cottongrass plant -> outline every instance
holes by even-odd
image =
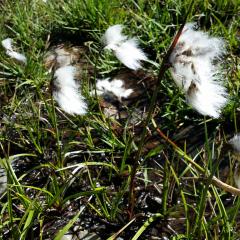
[[[184,91],[188,103],[201,114],[210,116],[217,119],[221,114],[221,110],[227,102],[227,95],[225,87],[222,84],[221,75],[218,66],[214,64],[214,60],[219,60],[225,51],[225,45],[223,39],[209,36],[208,34],[201,31],[196,31],[194,23],[188,23],[184,28],[179,40],[170,57],[171,71],[173,78],[178,87]]]
[[[103,41],[105,45],[105,49],[108,49],[113,51],[115,55],[119,60],[121,62],[127,67],[134,70],[141,68],[141,61],[147,61],[147,57],[145,53],[140,49],[138,45],[139,45],[138,40],[135,38],[129,38],[123,34],[122,33],[123,26],[118,24],[119,25],[114,25],[109,27],[106,31],[103,37]]]
[[[5,48],[6,52],[7,55],[16,60],[25,64],[27,63],[27,59],[25,55],[15,51],[13,48],[12,44],[13,40],[11,38],[7,38],[3,40],[2,41],[2,46]]]
[[[1,201],[0,239],[63,239],[63,234],[69,232],[68,238],[77,238],[80,232],[87,232],[90,239],[92,233],[97,233],[99,239],[155,239],[159,238],[186,239],[239,239],[239,203],[238,198],[226,193],[215,185],[214,178],[207,180],[212,170],[206,158],[214,156],[215,150],[220,152],[222,148],[216,149],[215,141],[220,142],[223,135],[215,127],[226,123],[227,119],[223,122],[212,122],[209,143],[206,135],[206,145],[212,146],[211,154],[205,154],[204,147],[198,145],[194,158],[187,154],[196,142],[184,136],[183,141],[176,141],[176,148],[170,144],[171,139],[175,140],[175,135],[191,128],[195,132],[201,119],[195,119],[194,123],[185,120],[181,114],[176,114],[167,101],[173,97],[168,84],[163,83],[164,75],[168,65],[165,59],[156,89],[161,89],[160,96],[162,96],[160,109],[156,108],[157,101],[153,101],[152,110],[147,122],[144,118],[139,125],[130,125],[128,118],[124,121],[102,118],[102,112],[97,109],[97,102],[92,100],[91,118],[84,121],[73,117],[60,119],[52,113],[48,106],[39,105],[39,101],[48,103],[49,95],[41,94],[47,86],[50,75],[44,75],[43,69],[36,71],[42,64],[43,43],[52,45],[59,40],[64,42],[69,40],[80,41],[77,37],[90,38],[86,44],[92,48],[88,56],[98,60],[95,69],[99,68],[102,60],[98,54],[97,44],[91,42],[109,21],[131,21],[132,26],[138,24],[147,41],[159,49],[168,49],[167,44],[171,37],[167,29],[176,19],[183,19],[187,11],[191,20],[206,11],[222,17],[219,21],[208,14],[203,18],[206,23],[211,22],[215,33],[221,30],[229,38],[231,46],[230,53],[232,62],[229,66],[232,84],[231,92],[237,94],[237,77],[239,72],[235,64],[234,51],[236,44],[237,23],[236,19],[238,7],[225,1],[221,4],[206,4],[203,0],[190,12],[187,8],[191,1],[178,1],[174,5],[172,0],[160,5],[158,1],[152,1],[152,6],[147,6],[141,1],[113,1],[111,5],[108,1],[61,1],[61,7],[53,1],[46,1],[51,5],[35,4],[30,1],[2,1],[6,6],[1,13],[4,20],[0,22],[3,35],[14,30],[18,35],[18,39],[28,39],[28,54],[34,59],[28,67],[26,74],[20,75],[22,79],[15,86],[1,81],[2,92],[11,97],[1,114],[6,120],[1,122],[0,145],[6,149],[5,162],[15,154],[27,154],[19,159],[15,177],[9,169],[9,189]],[[32,88],[19,88],[20,84],[25,83],[29,78],[39,80],[43,83],[43,88],[36,89],[41,95],[32,94]],[[129,215],[128,202],[131,174],[133,181],[133,214]],[[166,139],[156,135],[157,128],[167,132]],[[203,195],[203,186],[209,182],[210,189]],[[108,61],[104,61],[103,72],[108,72]],[[202,134],[198,134],[195,139],[201,143]],[[3,63],[12,70],[16,70],[10,63]],[[226,17],[225,11],[231,9],[231,15]],[[20,74],[14,74],[10,78],[17,79]],[[123,109],[132,115],[132,109]],[[56,69],[64,66],[53,67],[53,76]],[[221,176],[222,168],[215,173]],[[231,121],[226,125],[231,126],[236,121]],[[165,25],[166,31],[158,32]],[[175,106],[178,113],[182,106]],[[175,14],[169,15],[169,7]],[[132,171],[135,160],[136,172]],[[183,143],[184,150],[177,146]],[[136,130],[141,128],[145,135]],[[174,98],[171,104],[179,102]],[[143,144],[139,143],[142,134]],[[158,41],[164,39],[160,46]],[[26,95],[29,101],[25,104]],[[80,87],[82,82],[77,82]]]
[[[68,66],[61,67],[56,70],[54,74],[54,85],[53,96],[54,98],[62,109],[66,112],[72,115],[76,114],[77,115],[82,115],[86,114],[87,110],[87,104],[84,98],[81,94],[79,90],[79,85],[75,80],[76,67],[70,66],[70,65]]]

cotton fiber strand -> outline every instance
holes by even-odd
[[[147,61],[147,57],[143,51],[139,48],[137,39],[134,38],[128,39],[128,37],[122,34],[123,25],[115,25],[110,27],[106,30],[106,31],[103,37],[103,40],[105,44],[105,49],[109,49],[113,51],[115,55],[119,60],[121,62],[126,66],[131,69],[136,70],[140,68],[141,68],[141,61]]]
[[[54,98],[62,109],[66,112],[73,115],[75,114],[79,115],[83,115],[86,114],[87,110],[87,103],[86,103],[84,98],[81,94],[79,90],[79,86],[80,87],[77,83],[74,78],[75,74],[75,67],[71,66],[66,66],[59,68],[55,71],[54,78],[55,76],[54,84],[56,89],[53,92],[53,96]]]
[[[18,60],[16,61],[22,62],[26,64],[27,62],[26,56],[20,53],[13,50],[12,44],[12,40],[11,38],[7,38],[7,39],[2,40],[2,45],[5,49],[6,50],[6,54],[12,58]]]
[[[184,28],[179,40],[172,53],[169,60],[172,66],[171,71],[172,75],[177,86],[183,90],[186,96],[187,102],[202,115],[207,115],[216,118],[220,116],[222,108],[227,104],[227,93],[221,79],[222,77],[218,67],[212,62],[215,60],[220,59],[225,51],[225,44],[223,40],[215,37],[211,37],[206,33],[194,30],[194,24],[187,24]]]

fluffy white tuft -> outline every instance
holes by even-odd
[[[141,66],[141,61],[146,61],[147,59],[147,58],[144,52],[139,48],[138,49],[138,44],[136,39],[129,39],[121,44],[115,51],[116,57],[126,66],[131,69],[136,70],[140,68]]]
[[[84,98],[81,94],[79,90],[79,86],[74,79],[75,71],[75,67],[71,66],[63,66],[65,67],[58,68],[55,73],[54,75],[55,79],[54,84],[57,88],[53,92],[54,99],[58,102],[59,106],[66,112],[73,115],[73,114],[82,115],[86,114],[87,110],[87,105]]]
[[[170,57],[170,62],[172,65],[171,73],[178,87],[182,88],[186,96],[188,103],[201,114],[210,116],[217,118],[221,115],[221,110],[227,102],[227,93],[225,88],[222,84],[220,73],[216,65],[213,64],[213,61],[220,58],[225,51],[225,45],[223,40],[215,37],[211,37],[206,33],[194,30],[194,24],[187,24],[183,30],[178,42]]]
[[[236,151],[239,155],[240,153],[240,134],[238,134],[240,133],[236,134],[233,138],[229,140],[229,142],[232,146],[235,152]]]
[[[105,45],[105,49],[109,49],[113,51],[118,59],[126,66],[131,69],[136,70],[140,68],[141,66],[141,61],[146,61],[147,57],[143,51],[139,48],[137,39],[133,38],[132,39],[128,39],[125,35],[122,34],[122,25],[116,25],[109,27],[106,31],[103,37]]]
[[[6,54],[12,58],[18,60],[16,61],[23,62],[25,64],[27,63],[27,59],[26,59],[25,55],[22,54],[15,51],[6,51]]]
[[[103,95],[109,93],[109,92],[116,96],[121,102],[122,97],[123,98],[126,98],[130,96],[133,92],[133,89],[128,89],[124,88],[124,84],[123,80],[119,79],[116,79],[110,80],[110,78],[108,78],[101,80],[97,80],[96,86],[97,94],[98,95]]]
[[[11,38],[7,38],[3,40],[2,41],[2,45],[6,50],[13,51],[12,46],[12,39]]]
[[[119,24],[111,26],[107,29],[103,37],[104,44],[107,46],[105,47],[110,49],[111,46],[117,45],[122,42],[128,39],[127,38],[124,34],[123,36],[122,32],[123,26]]]
[[[11,38],[7,38],[7,39],[2,40],[2,45],[5,49],[6,50],[6,54],[12,58],[17,60],[18,61],[22,62],[26,64],[27,62],[26,56],[13,50],[12,44],[12,40]]]

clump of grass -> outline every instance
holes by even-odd
[[[227,141],[239,128],[239,49],[238,27],[240,6],[233,1],[198,1],[198,6],[189,11],[190,0],[157,2],[150,4],[146,1],[97,1],[93,0],[77,1],[25,1],[3,1],[0,22],[2,39],[9,37],[13,38],[28,59],[26,67],[7,57],[2,47],[0,51],[0,163],[7,175],[7,188],[0,198],[0,237],[4,239],[60,239],[66,233],[72,234],[76,238],[81,234],[95,234],[101,239],[114,239],[118,236],[128,239],[149,239],[153,238],[186,239],[239,239],[239,198],[223,190],[217,182],[216,177],[233,186],[234,161],[231,154],[223,147]],[[215,120],[202,117],[187,106],[180,91],[176,89],[170,74],[166,72],[157,86],[159,97],[153,100],[155,107],[145,123],[131,126],[130,121],[107,118],[100,109],[98,100],[90,95],[89,87],[98,75],[105,75],[122,67],[115,59],[106,54],[99,54],[102,47],[100,40],[102,35],[109,26],[115,24],[125,24],[128,35],[137,36],[150,60],[161,63],[169,47],[176,31],[183,22],[187,12],[189,20],[198,22],[200,26],[215,35],[221,36],[228,42],[227,63],[224,69],[228,78],[227,86],[230,96],[230,101],[221,119]],[[95,76],[83,78],[83,92],[87,97],[89,105],[89,113],[85,116],[70,116],[62,112],[56,107],[51,95],[50,84],[52,77],[44,66],[43,60],[49,45],[66,42],[76,45],[85,44],[89,49],[89,58],[95,66]],[[131,182],[135,194],[131,212],[129,212],[129,194]],[[159,70],[157,66],[145,64],[149,71],[156,75]],[[147,125],[147,129],[141,143],[140,136]],[[147,101],[151,101],[151,93]]]

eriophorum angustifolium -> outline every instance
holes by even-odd
[[[42,1],[44,0],[1,1],[0,22],[1,40],[12,37],[12,49],[27,56],[27,66],[8,56],[5,49],[0,45],[0,239],[82,239],[86,238],[105,239],[169,239],[174,238],[197,239],[239,239],[240,214],[238,200],[240,189],[235,189],[234,174],[236,161],[231,152],[226,153],[224,144],[239,130],[240,113],[239,108],[239,6],[230,1],[211,1],[211,5],[203,1],[150,1],[105,1]],[[185,19],[199,22],[202,30],[213,36],[221,36],[228,44],[223,72],[227,74],[228,81],[226,85],[230,98],[228,106],[222,109],[222,119],[205,118],[194,109],[186,106],[184,94],[179,97],[180,92],[170,73],[169,53],[174,49],[168,44],[174,40],[174,32]],[[148,60],[136,62],[141,67],[137,71],[129,68],[119,61],[112,49],[106,50],[100,40],[107,29],[116,24],[123,24],[115,29],[118,34],[109,34],[106,46],[113,42],[113,48],[135,37]],[[221,62],[221,55],[212,58],[211,64]],[[231,187],[226,190],[215,180],[220,180]],[[189,52],[184,52],[182,58],[187,66]],[[200,54],[195,49],[194,64],[198,63],[196,59]],[[194,69],[188,66],[180,74]],[[128,51],[127,57],[136,56]],[[194,2],[192,10],[187,9]],[[208,55],[216,50],[210,49]],[[179,79],[179,86],[184,87]]]
[[[196,31],[194,24],[188,23],[184,28],[179,40],[170,57],[170,62],[172,66],[171,71],[174,80],[178,87],[184,91],[188,103],[201,114],[210,116],[216,118],[220,116],[222,108],[224,107],[227,101],[227,95],[218,66],[213,63],[214,60],[219,60],[225,51],[225,44],[223,39],[209,36],[208,34],[201,31]]]
[[[126,36],[122,34],[123,25],[115,25],[110,27],[106,30],[106,31],[103,37],[104,44],[106,45],[104,49],[109,49],[113,51],[116,57],[126,66],[131,69],[136,70],[140,68],[141,66],[141,61],[146,61],[147,57],[145,53],[139,48],[137,39],[133,38],[129,38]]]
[[[13,40],[11,38],[7,38],[3,40],[2,41],[2,45],[5,49],[6,50],[6,54],[12,58],[20,62],[23,62],[25,65],[27,62],[26,56],[20,53],[13,50],[12,44]]]
[[[62,109],[66,112],[70,114],[73,114],[82,115],[86,114],[87,108],[87,103],[86,103],[84,98],[81,94],[79,90],[79,86],[75,80],[74,78],[75,74],[75,67],[71,66],[65,66],[57,69],[54,74],[55,79],[54,80],[54,84],[55,90],[54,88],[53,94],[54,98]]]

